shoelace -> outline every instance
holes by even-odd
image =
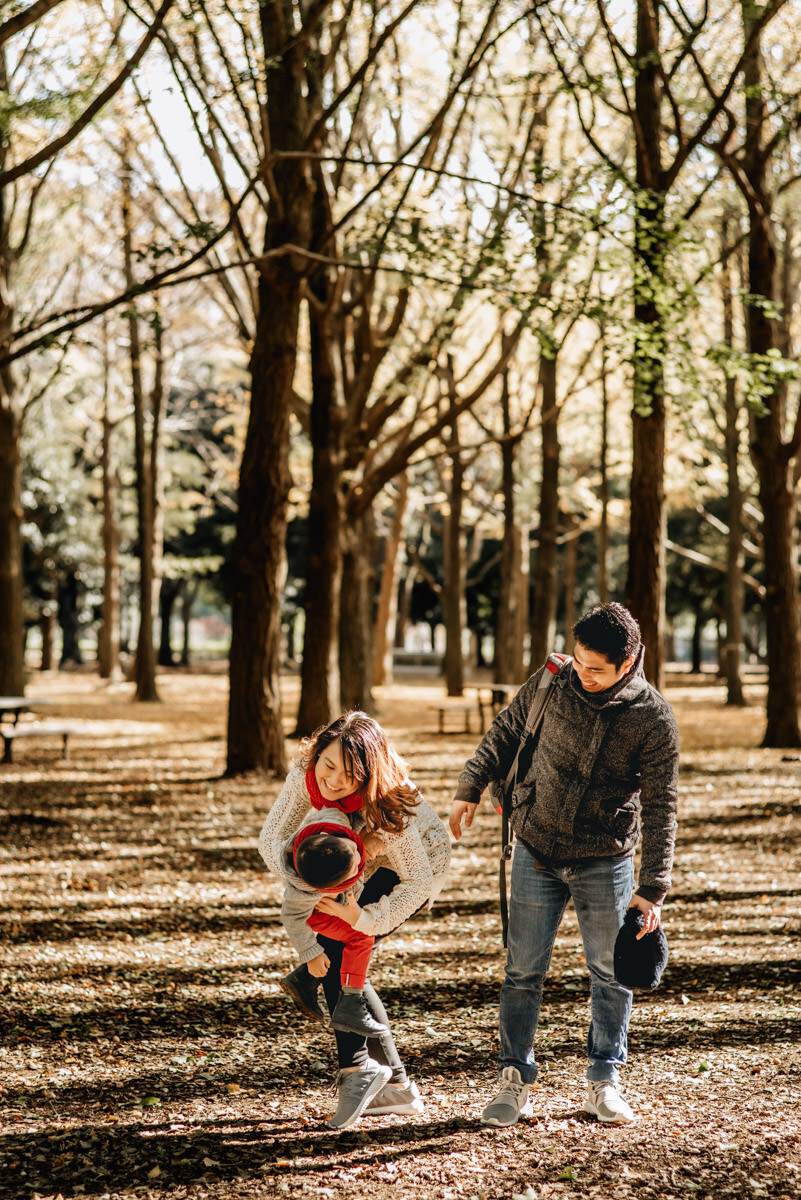
[[[504,1085],[498,1097],[498,1101],[502,1099],[504,1095],[508,1095],[517,1103],[524,1094],[528,1086],[525,1082],[516,1083],[514,1080],[504,1080]]]

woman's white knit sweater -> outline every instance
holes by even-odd
[[[450,841],[446,827],[430,805],[421,799],[403,832],[396,834],[381,830],[387,852],[367,862],[365,878],[382,865],[397,873],[399,881],[389,894],[364,907],[355,927],[360,932],[374,936],[388,934],[421,907],[430,907],[444,884],[450,860]],[[288,841],[304,821],[311,805],[303,768],[297,765],[290,769],[283,787],[266,818],[259,839],[259,851],[268,868],[281,879],[285,876],[281,859]],[[362,824],[357,811],[352,816],[353,827],[358,830]]]

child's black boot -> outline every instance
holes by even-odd
[[[318,996],[319,979],[312,976],[309,972],[306,964],[302,964],[278,982],[281,989],[290,996],[294,1003],[305,1015],[325,1025],[325,1017],[319,1003]]]
[[[334,1029],[345,1032],[350,1032],[367,1037],[378,1036],[388,1033],[388,1027],[375,1019],[370,1010],[362,991],[349,991],[343,990],[331,1016],[331,1021]]]

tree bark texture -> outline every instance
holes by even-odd
[[[121,677],[120,658],[120,583],[119,532],[116,515],[116,500],[117,482],[112,453],[113,422],[108,410],[108,361],[106,361],[104,409],[102,417],[102,446],[101,453],[102,499],[103,583],[101,619],[98,643],[98,656],[99,676],[104,679],[115,680]]]
[[[395,507],[389,532],[384,547],[383,567],[381,572],[374,628],[374,670],[373,681],[376,686],[391,684],[394,676],[393,659],[398,613],[398,587],[400,566],[403,548],[403,538],[409,490],[408,474],[404,472],[399,478]]]
[[[309,499],[307,557],[305,591],[305,626],[301,673],[301,689],[295,736],[306,736],[338,715],[340,706],[339,640],[344,528],[342,473],[344,454],[343,441],[345,421],[341,376],[337,359],[338,346],[333,334],[330,288],[330,280],[322,273],[309,282],[313,299],[309,309],[312,383],[310,418],[310,435],[312,447],[312,483]]]
[[[289,440],[299,315],[306,262],[298,256],[265,257],[259,274],[256,328],[251,360],[251,405],[240,471],[237,525],[232,558],[232,634],[229,668],[228,750],[226,770],[229,775],[256,769],[285,773],[286,765],[280,690],[281,641],[281,601],[286,571],[285,550],[287,503],[290,483]],[[267,122],[271,149],[297,151],[306,148],[306,89],[303,42],[296,34],[291,0],[261,0],[259,11],[267,74]],[[307,158],[300,157],[264,163],[271,199],[265,233],[265,255],[289,243],[304,248],[310,245],[310,210],[314,187]]]
[[[559,475],[560,448],[559,441],[557,391],[557,359],[554,352],[550,357],[541,352],[539,367],[539,381],[541,397],[541,443],[542,473],[539,506],[538,544],[536,552],[532,583],[533,598],[530,619],[531,645],[530,670],[534,671],[543,663],[554,646],[558,581]]]
[[[577,617],[576,606],[577,570],[579,534],[579,521],[575,514],[568,514],[565,524],[566,528],[564,544],[562,575],[564,604],[564,648],[566,653],[573,653],[573,630]]]
[[[153,637],[154,597],[154,532],[153,487],[151,477],[152,455],[148,455],[144,389],[142,375],[139,318],[135,308],[132,304],[127,315],[134,422],[134,438],[138,533],[139,581],[139,625],[134,665],[135,697],[138,701],[151,702],[158,700],[155,650]],[[126,288],[134,286],[132,217],[131,210],[131,174],[126,154],[121,184],[122,188],[123,251]]]
[[[724,416],[725,422],[725,454],[727,478],[727,546],[725,612],[726,634],[721,663],[727,683],[727,706],[746,706],[741,674],[743,651],[742,623],[744,600],[743,498],[740,477],[740,416],[736,380],[728,373],[725,380]],[[721,284],[723,315],[723,339],[725,347],[734,348],[733,298],[729,220],[724,214],[721,229]]]
[[[762,511],[765,576],[764,609],[768,664],[767,719],[763,747],[801,747],[798,709],[801,674],[801,621],[799,617],[798,576],[795,544],[797,509],[793,486],[792,453],[785,439],[786,415],[782,388],[777,384],[763,402],[763,412],[751,414],[751,456],[758,475],[759,500]],[[749,220],[748,295],[775,301],[777,257],[772,225],[773,194],[769,176],[770,154],[764,143],[769,139],[763,69],[759,38],[753,39],[744,70],[746,129],[743,169],[748,185],[746,192]],[[777,346],[776,324],[762,302],[746,304],[746,323],[750,353],[763,356]],[[753,6],[743,3],[744,35],[748,39],[753,27]]]
[[[451,467],[448,489],[448,502],[444,524],[444,582],[442,601],[445,630],[444,674],[448,696],[462,696],[464,686],[464,666],[462,650],[462,632],[466,627],[466,572],[463,527],[464,467],[459,439],[458,418],[451,425],[450,461]],[[453,377],[449,366],[449,379]]]
[[[158,666],[172,667],[174,663],[174,655],[172,647],[172,618],[184,581],[167,578],[162,578],[159,590],[158,606],[160,622],[158,657]]]
[[[598,569],[598,591],[600,604],[609,603],[609,503],[610,497],[609,474],[609,414],[608,371],[606,341],[606,332],[602,323],[600,334],[601,376],[601,416],[600,461],[600,488],[599,492],[600,512],[597,539]]]
[[[502,464],[503,532],[500,578],[500,592],[495,634],[494,680],[498,683],[522,682],[524,678],[523,641],[521,637],[521,608],[522,542],[515,501],[515,465],[520,443],[519,437],[512,436],[509,388],[509,368],[503,372],[501,398],[503,434],[500,444]]]
[[[0,695],[22,695],[25,687],[23,592],[21,534],[22,508],[21,485],[21,407],[11,366],[0,367]],[[16,257],[10,241],[10,215],[7,208],[8,196],[5,189],[0,188],[0,349],[9,348],[15,317],[15,273]],[[7,128],[0,123],[0,172],[6,166],[9,148]],[[0,90],[8,90],[4,51],[0,47]]]
[[[347,521],[342,580],[342,598],[339,639],[341,706],[343,711],[357,709],[370,713],[376,712],[372,692],[373,668],[372,632],[375,620],[374,603],[376,585],[375,566],[375,531],[372,507],[368,507]]]
[[[664,388],[665,332],[657,299],[664,281],[665,225],[665,185],[661,154],[662,138],[662,84],[659,43],[658,0],[638,0],[635,63],[635,110],[636,182],[634,248],[634,315],[635,341],[633,357],[634,392],[632,465],[626,603],[639,622],[645,649],[644,669],[649,680],[661,689],[664,669],[665,555],[665,505],[664,466],[666,415]]]

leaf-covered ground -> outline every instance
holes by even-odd
[[[224,763],[225,681],[221,675],[169,675],[160,680],[162,704],[132,705],[129,685],[103,685],[92,674],[35,676],[30,691],[54,700],[52,714],[82,723],[65,763],[53,742],[21,742],[0,772],[0,1197],[128,1198],[315,1197],[340,1199],[598,1197],[604,1200],[801,1196],[801,757],[757,748],[762,728],[759,688],[751,689],[752,708],[728,711],[715,684],[675,680],[669,691],[682,728],[681,817],[674,890],[664,912],[672,958],[659,992],[636,1001],[624,1085],[639,1119],[627,1128],[602,1128],[582,1113],[588,987],[574,918],[569,911],[556,947],[538,1042],[541,1070],[531,1118],[508,1130],[482,1129],[476,1116],[493,1090],[498,988],[503,970],[496,897],[497,828],[488,811],[455,849],[451,883],[432,913],[415,918],[380,946],[372,970],[406,1061],[427,1102],[424,1116],[367,1118],[338,1136],[323,1126],[334,1105],[332,1040],[328,1032],[297,1018],[275,983],[291,964],[278,913],[279,889],[261,869],[254,842],[278,783],[220,778]],[[380,692],[381,717],[431,802],[445,815],[456,776],[477,736],[435,733],[439,686],[409,683]],[[297,693],[287,680],[288,707]]]

